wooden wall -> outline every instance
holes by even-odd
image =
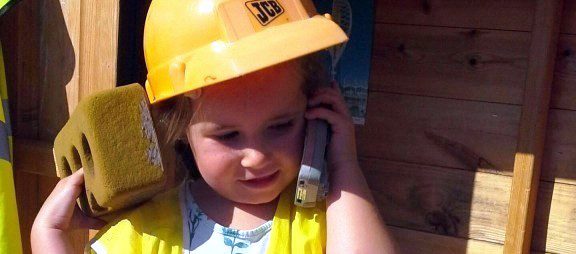
[[[524,90],[528,68],[533,22],[537,1],[525,0],[497,1],[493,0],[473,1],[437,0],[433,1],[399,0],[376,0],[374,42],[366,125],[358,129],[359,149],[364,169],[383,216],[404,253],[500,253],[505,239],[511,183],[522,107],[532,101],[524,101]],[[576,12],[576,0],[566,0],[555,68],[553,88],[532,241],[532,250],[537,252],[572,253],[576,250],[576,141]]]
[[[69,114],[81,98],[95,91],[142,80],[143,57],[139,57],[137,52],[141,52],[141,39],[142,35],[145,12],[150,1],[86,0],[21,0],[0,19],[0,39],[5,56],[11,116],[14,138],[14,156],[15,184],[24,253],[30,253],[29,235],[32,224],[39,209],[58,181],[55,172],[52,153],[52,143],[55,136],[68,119]],[[77,253],[82,253],[89,236],[88,230],[79,230],[71,235]]]

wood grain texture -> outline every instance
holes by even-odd
[[[357,128],[358,146],[360,154],[364,156],[416,163],[426,165],[433,165],[472,170],[478,170],[511,175],[520,113],[520,106],[485,103],[373,92],[369,94],[367,124]],[[551,110],[549,114],[547,137],[543,157],[542,180],[576,184],[576,136],[573,132],[576,128],[576,112],[569,110]],[[437,142],[430,136],[432,132],[465,146],[460,149],[451,149]],[[484,159],[487,163],[474,165],[465,157],[466,149]],[[481,166],[492,164],[494,170]]]
[[[557,52],[556,55],[556,62],[554,72],[554,79],[552,91],[551,104],[551,108],[576,110],[576,35],[561,35],[559,39]]]
[[[368,101],[366,125],[357,129],[359,155],[398,161],[463,169],[474,171],[478,170],[492,172],[500,174],[510,174],[513,166],[513,161],[520,115],[520,107],[513,105],[423,97],[376,92],[371,92]],[[483,159],[486,163],[479,161],[472,161],[470,154]],[[449,142],[444,142],[434,137],[434,135],[442,137]],[[486,168],[488,164],[494,166]]]
[[[530,50],[529,65],[527,75],[524,99],[518,135],[518,143],[516,151],[510,202],[509,213],[504,249],[504,253],[529,253],[531,245],[531,238],[540,177],[540,172],[544,148],[552,83],[557,49],[557,42],[559,34],[563,0],[547,1],[537,1],[534,17]]]
[[[531,31],[533,13],[535,1],[523,0],[510,0],[506,1],[490,0],[380,0],[376,0],[376,21],[385,23],[455,27],[480,28],[525,31]]]
[[[42,74],[41,43],[41,38],[39,35],[42,30],[41,13],[40,8],[45,0],[39,1],[22,1],[16,5],[1,18],[1,38],[3,46],[9,94],[11,111],[11,118],[14,136],[18,136],[26,138],[34,138],[38,137],[39,127],[41,92]]]
[[[80,99],[96,91],[112,88],[116,86],[117,51],[119,19],[119,1],[115,0],[93,1],[83,0],[81,6],[81,14],[80,19],[72,22],[80,22],[80,35],[78,47],[79,55],[78,61],[80,61],[79,70],[79,91],[78,95]]]
[[[507,206],[510,183],[510,177],[491,174],[457,170],[381,160],[369,159],[362,161],[362,166],[384,219],[390,225],[450,236],[502,243],[504,238],[507,210]]]
[[[569,34],[573,34],[576,35],[576,1],[572,0],[564,0],[564,5],[562,19],[561,29],[561,33]]]
[[[116,86],[116,71],[119,16],[119,1],[113,0],[100,1],[72,0],[68,1],[48,0],[37,1],[23,0],[2,18],[0,25],[1,38],[5,52],[15,146],[15,167],[17,200],[19,208],[22,236],[25,253],[30,253],[29,234],[32,224],[37,212],[57,181],[54,177],[54,167],[51,144],[54,137],[67,120],[69,114],[81,98],[95,91]],[[72,234],[77,253],[82,253],[88,238],[87,230],[80,230]]]
[[[547,129],[546,142],[544,151],[541,175],[541,179],[563,183],[576,184],[576,135],[573,134],[576,129],[576,112],[571,110],[550,110]]]
[[[527,67],[530,34],[525,32],[497,31],[473,29],[446,28],[377,24],[375,28],[370,89],[397,93],[504,103],[513,104],[522,104],[523,92]]]
[[[504,243],[512,177],[489,173],[468,171],[375,159],[364,158],[360,162],[382,215],[387,224],[400,228],[416,230],[433,234],[500,244]],[[576,200],[572,197],[576,190],[576,186],[567,184],[542,182],[539,191],[539,202],[536,209],[536,222],[534,226],[533,243],[533,251],[560,253],[572,253],[576,246],[576,233],[573,229],[576,225]],[[423,240],[413,239],[413,241],[400,242],[402,248],[416,247]],[[465,253],[460,243],[445,248],[463,251],[453,253]],[[438,243],[427,242],[430,247]]]
[[[30,234],[33,222],[41,206],[39,195],[39,176],[34,174],[23,172],[19,170],[14,170],[14,181],[16,193],[19,220],[23,253],[31,253]]]
[[[439,253],[448,254],[475,254],[498,253],[502,252],[503,247],[499,244],[471,239],[465,239],[434,234],[391,226],[390,225],[389,230],[399,248],[400,253],[407,254],[435,254]]]
[[[13,152],[14,156],[14,167],[16,170],[38,175],[54,178],[57,178],[55,167],[54,159],[52,151],[53,146],[52,142],[36,140],[20,139],[14,139],[14,148]]]
[[[68,34],[70,41],[74,50],[74,66],[72,75],[65,85],[68,112],[71,114],[78,103],[80,99],[80,62],[81,49],[80,40],[82,31],[81,26],[82,1],[78,0],[74,1],[63,1],[61,4],[62,11]]]
[[[73,77],[75,65],[77,59],[64,18],[64,13],[59,1],[55,0],[44,0],[41,9],[43,13],[41,16],[43,25],[39,35],[42,41],[40,50],[41,64],[41,73],[42,81],[39,85],[41,89],[41,96],[39,112],[39,123],[41,127],[39,131],[37,139],[44,140],[53,140],[59,131],[64,125],[68,118],[68,109],[66,91],[66,86]]]

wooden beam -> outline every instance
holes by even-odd
[[[400,253],[407,254],[436,253],[470,254],[501,253],[502,251],[502,245],[485,241],[481,241],[472,239],[466,239],[429,233],[392,226],[388,226],[389,231],[396,242]]]
[[[479,29],[469,29],[445,27],[415,26],[384,24],[375,24],[374,41],[370,87],[370,91],[381,91],[394,93],[501,103],[521,105],[525,80],[518,77],[526,77],[528,66],[528,58],[530,43],[530,33],[526,32]]]
[[[47,176],[55,179],[57,178],[52,151],[53,144],[51,142],[27,139],[14,139],[14,166],[17,170],[37,175]]]
[[[75,50],[76,64],[74,74],[72,78],[66,86],[69,110],[71,113],[80,100],[84,97],[94,92],[102,90],[116,87],[117,69],[117,56],[120,6],[118,0],[93,1],[77,0],[75,1],[66,1],[61,3],[65,21],[70,33],[69,35]]]
[[[514,155],[517,142],[517,136],[521,112],[521,106],[505,104],[405,95],[373,91],[369,93],[366,125],[358,128],[358,152],[362,156],[427,165],[511,175],[514,163]],[[474,164],[463,156],[468,153],[463,151],[470,151],[487,161],[495,167],[484,167],[488,164],[478,162]],[[451,145],[445,146],[436,141],[432,136],[439,136],[458,144],[465,149],[450,149]]]
[[[466,1],[448,0],[376,0],[375,22],[380,23],[421,25],[430,26],[478,28],[525,31],[529,31],[531,27],[531,18],[533,15],[533,1],[519,0],[508,0],[504,1],[498,0]]]
[[[504,253],[529,253],[531,245],[532,230],[536,203],[542,158],[544,147],[552,81],[555,64],[557,44],[563,1],[559,0],[541,0],[536,2],[532,33],[528,70],[516,152],[509,208],[509,212],[504,249]]]
[[[435,234],[500,244],[504,244],[512,177],[482,172],[477,172],[370,158],[361,157],[360,162],[382,217],[388,225]],[[576,224],[576,200],[574,196],[576,185],[541,181],[538,194],[539,201],[536,208],[531,250],[555,253],[573,253],[576,248],[576,232],[573,228]],[[415,239],[411,241],[397,242],[400,249],[406,248],[410,249],[422,239]],[[461,251],[446,252],[440,249],[413,253],[465,253]],[[487,251],[483,253],[503,253],[501,251]],[[437,244],[433,241],[430,245]]]

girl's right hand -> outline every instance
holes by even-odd
[[[71,175],[60,180],[54,189],[44,203],[37,215],[32,228],[31,237],[32,251],[36,253],[70,253],[72,246],[68,238],[68,233],[75,229],[84,228],[99,229],[107,223],[98,219],[88,217],[83,214],[76,205],[76,200],[83,189],[84,177],[83,169],[80,169]]]

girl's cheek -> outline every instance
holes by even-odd
[[[298,164],[301,157],[302,152],[303,148],[303,143],[304,135],[298,129],[289,135],[285,135],[278,139],[275,145],[276,149],[287,156],[292,160],[298,160]]]
[[[196,141],[194,152],[195,152],[196,160],[200,161],[220,164],[224,162],[232,160],[236,157],[237,151],[227,146],[222,145],[217,142],[207,139],[197,142]]]

